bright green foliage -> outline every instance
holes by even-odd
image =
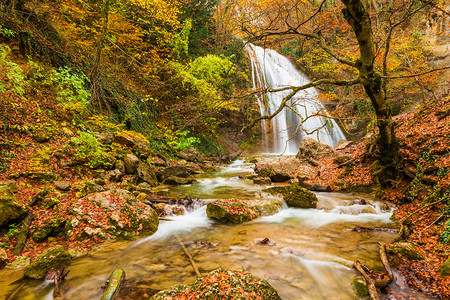
[[[222,58],[218,56],[214,55],[208,55],[195,59],[189,66],[189,73],[193,75],[197,78],[207,81],[208,83],[219,89],[224,90],[231,84],[230,77],[235,71],[232,62],[227,58]]]
[[[198,138],[190,136],[190,130],[178,131],[180,130],[174,131],[169,128],[163,128],[164,132],[163,132],[165,140],[165,145],[166,151],[171,152],[176,152],[185,150],[192,147],[200,142]]]
[[[57,86],[57,98],[62,104],[79,103],[83,105],[83,106],[87,106],[89,103],[90,92],[85,89],[85,83],[88,79],[83,73],[77,74],[73,72],[70,68],[66,67],[64,68],[60,68],[52,74],[52,78],[54,82]]]
[[[175,36],[173,44],[175,54],[179,60],[183,57],[187,57],[188,56],[189,34],[191,30],[192,26],[191,20],[189,19],[184,22],[184,25],[181,31]]]
[[[10,238],[14,236],[19,233],[19,231],[17,227],[18,226],[14,224],[10,224],[12,225],[9,225],[9,229],[6,235],[9,239]]]
[[[88,133],[84,132],[78,132],[79,137],[70,139],[67,143],[63,148],[63,151],[71,156],[72,160],[83,163],[93,169],[102,166],[108,166],[111,162],[108,154],[103,150],[102,145],[98,142],[94,136]]]
[[[4,92],[4,91],[8,90],[19,96],[23,96],[27,83],[25,79],[24,73],[20,66],[9,59],[8,54],[12,50],[8,46],[0,45],[0,69],[2,69],[7,78],[9,82],[7,83],[0,82],[0,92]]]
[[[12,30],[7,28],[3,28],[0,23],[0,35],[7,37],[12,37],[16,34],[15,31]]]
[[[440,238],[443,243],[450,244],[450,218],[445,224],[445,226],[444,231],[440,233]]]

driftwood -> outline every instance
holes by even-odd
[[[359,262],[360,261],[355,261],[354,264],[355,268],[362,274],[365,279],[368,286],[369,294],[371,298],[371,299],[376,300],[381,300],[381,299],[376,288],[374,280],[372,279],[366,271],[366,267]]]
[[[185,253],[188,257],[195,272],[198,277],[202,276],[201,275],[191,255],[188,251],[184,244],[178,235],[174,233],[175,234],[173,234],[183,249]]]
[[[399,230],[390,228],[376,227],[369,227],[359,226],[355,226],[352,230],[352,231],[361,232],[373,231],[378,232],[396,232]]]
[[[31,224],[33,218],[33,214],[32,210],[30,210],[27,216],[24,220],[21,227],[17,240],[13,253],[15,255],[20,255],[24,248],[25,247],[29,232],[29,228]]]
[[[380,257],[382,261],[386,271],[388,275],[388,282],[381,287],[384,287],[388,285],[388,284],[392,282],[393,278],[393,273],[388,260],[386,253],[386,245],[384,244],[379,243],[380,247]]]
[[[126,275],[124,270],[122,269],[115,269],[111,274],[107,284],[107,286],[101,298],[101,300],[111,300],[115,299],[118,295],[121,287],[125,279]]]
[[[60,288],[61,284],[65,279],[70,271],[65,272],[65,266],[63,266],[62,269],[52,268],[47,272],[45,279],[48,280],[52,280],[54,281],[54,285],[53,296],[56,297],[61,296],[61,293]]]
[[[387,274],[387,276],[381,276],[381,279],[374,279],[368,274],[373,272],[359,261],[355,261],[354,264],[355,268],[362,274],[366,281],[368,285],[369,294],[372,300],[376,300],[381,299],[378,293],[377,288],[384,288],[392,282],[393,278],[393,273],[388,260],[385,249],[385,244],[379,243],[380,247],[380,257],[382,261]]]

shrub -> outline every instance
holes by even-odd
[[[63,148],[63,151],[67,154],[71,155],[73,160],[81,162],[85,165],[93,169],[103,166],[104,167],[110,167],[112,163],[112,159],[108,153],[104,151],[101,144],[98,142],[94,136],[88,133],[84,132],[78,132],[79,137],[70,139],[67,143]]]

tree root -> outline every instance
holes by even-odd
[[[442,197],[442,198],[434,202],[430,203],[429,204],[419,208],[413,212],[411,213],[400,222],[400,229],[397,235],[393,240],[393,242],[396,242],[402,240],[404,233],[405,235],[406,227],[406,222],[413,216],[422,210],[444,201],[449,199],[446,197]]]

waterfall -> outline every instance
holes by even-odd
[[[287,103],[295,108],[299,115],[285,107],[274,119],[262,122],[264,151],[269,153],[291,155],[295,155],[298,151],[299,142],[307,136],[333,146],[340,140],[345,139],[344,135],[333,119],[317,115],[328,115],[325,109],[318,99],[316,90],[312,87],[298,92]],[[246,48],[251,61],[253,86],[255,90],[267,88],[275,89],[290,86],[300,86],[310,82],[307,77],[299,72],[288,59],[273,50],[267,49],[248,43]],[[257,97],[262,115],[272,114],[279,108],[282,101],[292,90],[262,94],[258,92]]]

